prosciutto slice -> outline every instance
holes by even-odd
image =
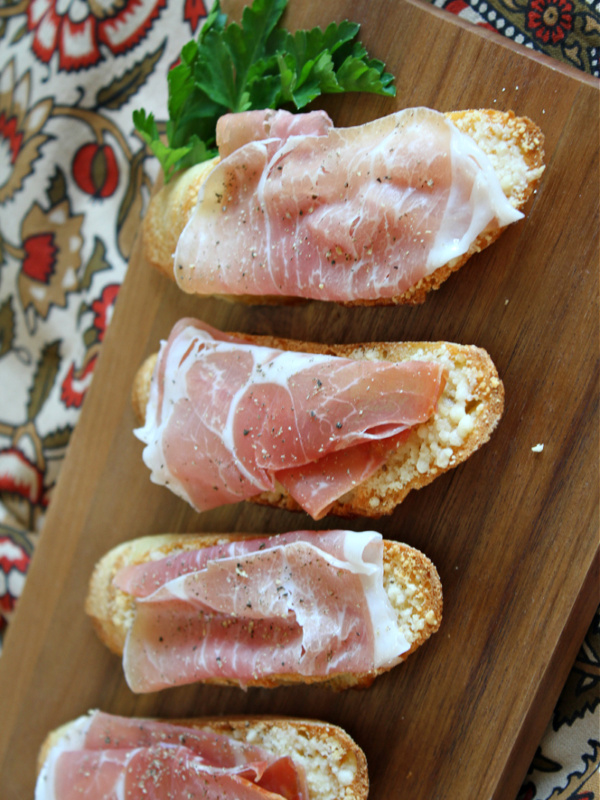
[[[126,640],[123,657],[124,673],[132,691],[147,692],[213,678],[233,680],[241,685],[282,674],[327,677],[347,673],[366,673],[398,663],[409,647],[383,586],[383,540],[377,532],[324,531],[320,532],[299,531],[261,539],[242,540],[121,569],[114,578],[115,586],[137,598],[135,616]]]
[[[523,217],[508,201],[489,159],[471,138],[459,131],[444,115],[423,107],[405,110],[357,127],[335,128],[312,116],[298,115],[294,126],[273,111],[227,115],[220,123],[223,158],[204,182],[194,211],[178,242],[174,266],[175,280],[186,293],[293,296],[342,302],[363,301],[397,297],[443,265],[467,253],[479,235],[505,226]]]
[[[38,779],[35,800],[125,800],[142,796],[150,800],[174,800],[195,792],[209,800],[216,800],[230,797],[245,800],[308,800],[308,791],[303,769],[286,756],[278,757],[261,748],[210,731],[151,720],[129,719],[96,711],[70,725],[68,735],[52,748]]]
[[[249,111],[238,114],[226,114],[217,121],[216,138],[220,157],[225,158],[235,150],[253,141],[269,139],[281,146],[289,137],[298,135],[323,136],[334,126],[326,112],[320,110],[299,114],[293,114],[284,110],[275,110],[269,109]]]
[[[440,364],[416,361],[393,363],[284,351],[253,345],[217,331],[197,321],[186,319],[177,324],[161,350],[152,380],[144,427],[134,432],[145,444],[143,457],[154,482],[165,485],[200,511],[252,497],[281,484],[314,519],[321,518],[340,496],[375,472],[415,425],[425,422],[434,412],[446,378]]]

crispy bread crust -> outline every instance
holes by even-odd
[[[414,429],[407,443],[396,450],[373,476],[336,501],[329,513],[348,518],[359,516],[378,518],[393,512],[411,490],[422,488],[437,477],[465,460],[488,440],[500,420],[504,406],[504,390],[493,362],[485,350],[472,346],[441,342],[433,343],[371,343],[356,345],[325,345],[267,336],[236,335],[247,342],[275,348],[347,357],[399,361],[417,357],[427,360],[442,360],[449,368],[451,376],[467,381],[470,397],[465,410],[473,427],[457,444],[446,444],[441,436],[448,438],[448,431],[436,431],[443,421],[446,428],[460,430],[460,421],[447,424],[441,414],[452,401],[452,392],[457,388],[453,380],[448,380],[433,419]],[[135,378],[132,397],[132,405],[138,421],[143,425],[152,373],[157,356],[153,355],[144,362]],[[261,493],[249,500],[254,503],[296,511],[302,509],[281,486],[275,491]]]
[[[353,780],[349,785],[340,785],[336,796],[341,800],[366,800],[369,788],[369,780],[366,758],[363,751],[342,728],[325,722],[274,716],[254,716],[250,717],[234,716],[225,718],[207,717],[167,720],[172,724],[183,725],[193,728],[207,728],[219,734],[230,736],[245,741],[250,735],[252,744],[265,746],[269,749],[272,742],[279,734],[297,736],[304,749],[307,742],[318,745],[325,754],[322,758],[329,757],[336,767],[352,768]],[[37,768],[38,774],[52,749],[67,734],[72,723],[67,723],[48,734],[42,745],[38,755]],[[304,758],[305,768],[310,782],[311,777],[310,762]],[[282,749],[277,755],[297,756],[296,752],[286,752]],[[319,795],[311,791],[311,800],[319,800]]]
[[[463,133],[472,137],[478,145],[489,157],[501,181],[502,187],[513,207],[522,210],[538,186],[544,169],[544,137],[538,126],[527,117],[516,117],[513,111],[504,112],[490,109],[450,111],[446,115]],[[146,260],[173,281],[173,256],[179,237],[192,213],[199,190],[208,173],[219,161],[218,157],[183,172],[154,195],[143,224],[143,247]],[[394,297],[363,301],[357,300],[340,304],[348,306],[418,304],[424,302],[429,292],[438,289],[451,273],[461,268],[471,256],[492,244],[504,232],[502,228],[491,232],[483,233],[473,244],[467,253],[439,268],[402,294]],[[284,304],[305,302],[301,299],[281,296],[217,295],[223,299],[250,304]]]
[[[218,163],[218,158],[202,163],[185,171],[160,189],[153,197],[143,222],[143,240],[144,254],[148,262],[168,277],[173,278],[172,265],[174,252],[181,232],[190,216],[196,202],[199,188],[212,168]]]
[[[256,535],[224,534],[165,534],[144,537],[116,546],[97,563],[91,578],[85,608],[101,641],[115,654],[122,655],[126,636],[135,614],[135,599],[113,586],[113,578],[122,567],[179,552],[213,545],[231,538],[257,538]],[[411,647],[398,663],[404,660],[437,631],[441,623],[443,606],[442,587],[436,568],[428,558],[419,551],[401,543],[384,540],[384,585],[396,609],[400,612],[397,600],[393,600],[399,590],[408,597],[403,600],[402,610],[411,609],[411,616],[401,623]],[[382,669],[360,674],[347,674],[328,679],[299,676],[293,673],[284,673],[251,682],[251,686],[275,687],[286,684],[307,683],[321,683],[337,690],[369,687],[377,675],[388,670]],[[238,685],[235,681],[216,678],[206,682],[221,685]]]

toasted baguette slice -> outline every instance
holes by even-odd
[[[345,517],[364,516],[375,518],[392,513],[412,489],[422,488],[443,473],[464,461],[490,438],[501,417],[504,406],[504,389],[493,362],[485,350],[472,346],[441,342],[433,343],[375,343],[329,346],[274,337],[238,335],[248,342],[276,348],[362,359],[396,361],[421,359],[441,362],[447,368],[448,378],[434,417],[414,429],[407,441],[396,450],[373,476],[337,500],[329,513]],[[132,396],[133,409],[139,423],[143,424],[149,394],[150,382],[156,360],[155,354],[143,363],[135,377]],[[251,502],[297,511],[300,507],[281,486],[276,491],[266,492],[250,498]]]
[[[264,748],[279,757],[288,755],[305,770],[310,800],[367,800],[369,782],[366,758],[362,750],[341,727],[318,721],[280,717],[255,716],[251,717],[216,718],[212,717],[167,721],[173,724],[188,726],[192,729],[204,729]],[[65,724],[48,734],[42,745],[38,757],[38,774],[42,769],[52,748],[58,746],[69,747],[68,742],[77,720]]]
[[[544,168],[544,137],[538,126],[527,117],[516,117],[515,113],[484,109],[447,112],[446,116],[464,133],[470,136],[491,161],[506,197],[514,208],[522,210],[539,184]],[[173,280],[173,257],[179,237],[192,213],[201,187],[210,171],[219,161],[218,157],[187,170],[161,188],[152,199],[143,224],[143,247],[146,260]],[[348,302],[343,305],[369,305],[418,304],[424,302],[429,291],[436,289],[474,254],[492,244],[500,235],[503,229],[481,234],[466,253],[444,265],[399,296],[377,300]],[[263,296],[236,295],[225,298],[233,301],[251,303],[273,303],[298,302],[298,298]]]
[[[114,587],[113,579],[117,572],[125,566],[162,558],[187,550],[192,550],[221,543],[231,538],[243,538],[238,534],[165,534],[156,536],[148,536],[119,545],[104,556],[97,564],[91,578],[85,608],[100,639],[115,654],[122,655],[126,636],[135,616],[135,598]],[[383,565],[384,569],[384,588],[397,615],[400,626],[410,648],[397,663],[403,661],[439,629],[442,617],[442,587],[436,568],[428,558],[419,551],[407,545],[384,539]],[[270,687],[298,683],[324,683],[334,689],[367,688],[377,676],[386,669],[362,674],[347,674],[328,679],[300,676],[291,672],[257,680],[246,685]],[[227,685],[238,685],[233,681],[216,678],[206,682]]]

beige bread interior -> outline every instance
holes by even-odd
[[[171,723],[206,729],[255,745],[263,747],[278,756],[288,755],[304,768],[307,778],[310,800],[367,800],[369,783],[366,759],[362,750],[342,728],[322,722],[280,717],[229,718],[204,718],[177,720],[167,720]],[[67,723],[49,734],[44,741],[38,757],[38,773],[48,756],[50,750],[69,734],[69,728],[74,723]]]
[[[122,544],[113,549],[98,562],[92,575],[85,607],[101,640],[115,654],[122,655],[126,636],[135,616],[135,598],[113,586],[113,577],[124,566],[161,558],[183,551],[216,544],[241,535],[205,534],[165,534],[145,537]],[[440,627],[443,603],[441,583],[436,568],[428,558],[419,551],[401,543],[384,540],[384,587],[411,649],[402,656],[402,662],[432,635]],[[295,683],[325,683],[335,689],[367,687],[382,670],[361,674],[349,674],[327,679],[321,677],[309,678],[291,673],[286,673],[256,680],[248,685],[269,687]],[[235,685],[234,681],[216,678],[209,683]]]
[[[377,518],[392,512],[411,490],[422,488],[443,473],[464,461],[490,438],[502,415],[504,404],[504,389],[493,362],[486,351],[478,347],[443,342],[431,343],[376,343],[329,346],[272,337],[254,337],[236,334],[247,342],[283,349],[327,354],[359,359],[398,361],[411,359],[441,362],[447,368],[447,380],[435,414],[426,422],[415,427],[407,440],[392,453],[385,464],[371,477],[338,499],[329,513],[345,517],[363,516]],[[150,356],[139,369],[134,382],[132,397],[133,408],[139,422],[143,423],[156,356]],[[283,488],[278,486],[275,491],[260,493],[249,501],[293,511],[301,509]]]
[[[470,136],[490,159],[505,194],[513,207],[522,210],[539,184],[544,168],[544,137],[538,126],[527,117],[516,117],[512,111],[506,112],[488,109],[447,112],[446,116],[464,133]],[[179,237],[192,213],[200,188],[209,172],[219,161],[218,157],[180,173],[153,196],[143,224],[143,247],[146,260],[173,280],[173,256]],[[429,291],[436,289],[474,254],[492,244],[500,235],[503,229],[481,234],[466,254],[455,259],[424,278],[404,293],[396,297],[365,301],[352,301],[344,305],[382,305],[423,303]],[[229,296],[230,300],[252,303],[287,303],[293,298],[239,295]]]

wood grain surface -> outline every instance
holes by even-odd
[[[324,103],[338,125],[356,124],[409,105],[426,105],[445,110],[473,107],[510,108],[535,120],[546,134],[547,172],[524,220],[513,226],[494,246],[473,259],[418,308],[346,308],[314,303],[291,308],[249,307],[187,297],[145,264],[137,246],[69,451],[0,664],[0,798],[22,800],[34,794],[36,752],[47,731],[95,706],[114,713],[176,717],[206,714],[272,713],[321,718],[343,726],[363,747],[369,760],[372,799],[407,797],[418,800],[515,797],[598,601],[598,139],[599,99],[597,82],[429,8],[411,2],[378,0],[291,1],[287,22],[293,29],[349,17],[363,23],[361,40],[397,77],[397,99],[349,96]],[[192,686],[137,698],[126,687],[119,662],[97,640],[82,607],[94,561],[115,544],[140,535],[169,531],[284,531],[308,525],[306,516],[243,504],[198,515],[164,489],[151,485],[135,438],[129,398],[134,370],[183,314],[196,315],[221,328],[330,342],[437,339],[478,344],[490,352],[506,385],[506,411],[493,439],[466,463],[419,492],[412,493],[397,511],[374,526],[384,534],[422,549],[437,564],[444,586],[445,612],[441,630],[404,665],[383,676],[368,691],[339,694],[308,687],[247,691]],[[347,526],[358,530],[373,526],[360,518]],[[318,528],[340,524],[328,517]]]

